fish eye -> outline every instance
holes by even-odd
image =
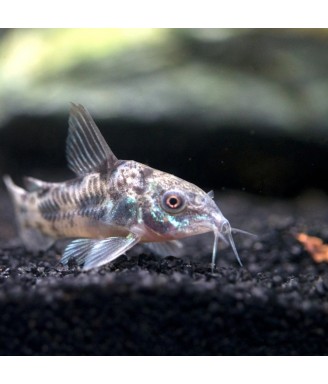
[[[170,213],[178,213],[182,211],[185,207],[186,204],[185,199],[179,192],[175,191],[169,191],[165,193],[164,194],[162,198],[162,206],[164,210]]]

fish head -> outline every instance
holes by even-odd
[[[213,199],[212,194],[207,193],[195,185],[170,174],[156,170],[153,170],[147,181],[147,191],[141,196],[141,213],[142,221],[151,231],[156,233],[165,239],[176,239],[201,234],[206,232],[213,231],[223,235],[230,230],[230,225],[227,219],[225,218]]]
[[[119,190],[122,199],[127,197],[137,208],[137,224],[133,224],[132,232],[137,233],[143,241],[148,242],[168,241],[210,232],[214,233],[213,259],[215,261],[218,238],[230,244],[240,264],[241,264],[232,236],[230,223],[223,215],[213,198],[212,193],[207,193],[197,186],[171,174],[163,172],[133,161],[123,161],[118,168],[115,179],[115,191]],[[128,209],[124,209],[125,214]]]
[[[223,215],[213,198],[213,192],[207,193],[195,185],[179,178],[173,175],[149,168],[148,172],[147,189],[143,194],[141,198],[141,217],[143,228],[147,229],[148,233],[155,234],[160,238],[155,241],[162,241],[182,238],[209,232],[214,232],[214,241],[212,255],[212,271],[214,268],[217,251],[218,240],[221,239],[226,243],[230,245],[239,264],[242,265],[232,235],[231,227],[229,222]]]

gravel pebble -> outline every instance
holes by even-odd
[[[103,268],[83,272],[77,266],[64,267],[58,264],[61,250],[55,247],[44,253],[27,253],[17,240],[7,239],[0,240],[0,355],[309,355],[328,354],[328,265],[315,263],[294,238],[295,230],[303,230],[306,222],[309,234],[321,237],[327,242],[328,225],[322,217],[316,217],[304,206],[291,201],[282,205],[284,212],[280,222],[279,213],[270,213],[279,206],[279,200],[261,201],[255,197],[236,195],[232,207],[223,197],[220,204],[233,226],[254,232],[259,236],[255,239],[235,234],[235,241],[245,267],[239,267],[231,250],[227,248],[221,249],[216,270],[211,272],[211,237],[204,235],[187,241],[185,255],[181,258],[170,257],[159,258],[141,249],[139,254],[123,256]]]

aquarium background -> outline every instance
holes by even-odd
[[[45,252],[28,252],[22,245],[17,232],[12,204],[0,177],[0,355],[328,355],[328,185],[326,174],[328,147],[328,29],[2,29],[0,33],[0,176],[8,173],[19,186],[23,185],[23,176],[32,176],[47,181],[64,181],[76,176],[67,168],[65,149],[70,103],[80,103],[87,107],[118,159],[135,160],[191,181],[207,191],[214,190],[215,201],[233,227],[252,232],[255,236],[235,233],[233,237],[244,267],[239,267],[232,249],[220,241],[216,267],[212,269],[211,261],[213,238],[211,233],[185,239],[182,257],[159,257],[140,245],[101,268],[85,272],[77,265],[64,266],[59,263],[66,243],[59,241]]]
[[[292,197],[314,189],[327,192],[328,184],[325,174],[328,145],[328,30],[317,29],[4,29],[0,36],[0,174],[9,173],[19,177],[26,174],[51,180],[74,176],[67,170],[64,150],[70,102],[80,103],[88,108],[116,155],[122,159],[133,159],[175,174],[208,189],[220,191],[235,190],[262,196]]]

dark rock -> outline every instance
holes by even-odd
[[[326,241],[327,225],[322,218],[323,212],[309,213],[308,205],[290,201],[288,205],[275,200],[264,202],[247,196],[232,195],[220,198],[220,207],[234,225],[258,233],[257,239],[234,235],[245,268],[239,268],[230,249],[221,250],[217,267],[212,274],[210,266],[210,248],[212,240],[206,235],[189,239],[186,248],[187,254],[180,258],[170,257],[162,259],[148,253],[123,256],[103,268],[82,272],[77,266],[63,267],[58,264],[60,252],[53,249],[41,254],[28,253],[14,241],[3,239],[0,243],[0,312],[0,354],[6,355],[296,355],[326,354],[327,332],[328,268],[327,264],[315,264],[306,252],[293,252],[293,248],[300,247],[292,234],[288,234],[288,222],[294,229],[299,225],[298,217],[304,218],[313,235],[320,236]],[[282,229],[275,229],[280,217],[292,217]],[[0,228],[11,227],[11,221],[5,221],[0,215]],[[11,217],[8,204],[4,203],[1,209],[8,211],[4,217]],[[266,220],[274,209],[276,216],[275,220]],[[328,201],[322,198],[316,203],[324,206]],[[13,229],[9,228],[0,234],[11,234]],[[306,200],[310,206],[314,204],[308,195]],[[0,201],[5,202],[5,196],[0,193]],[[313,195],[313,199],[318,200],[318,195]]]

